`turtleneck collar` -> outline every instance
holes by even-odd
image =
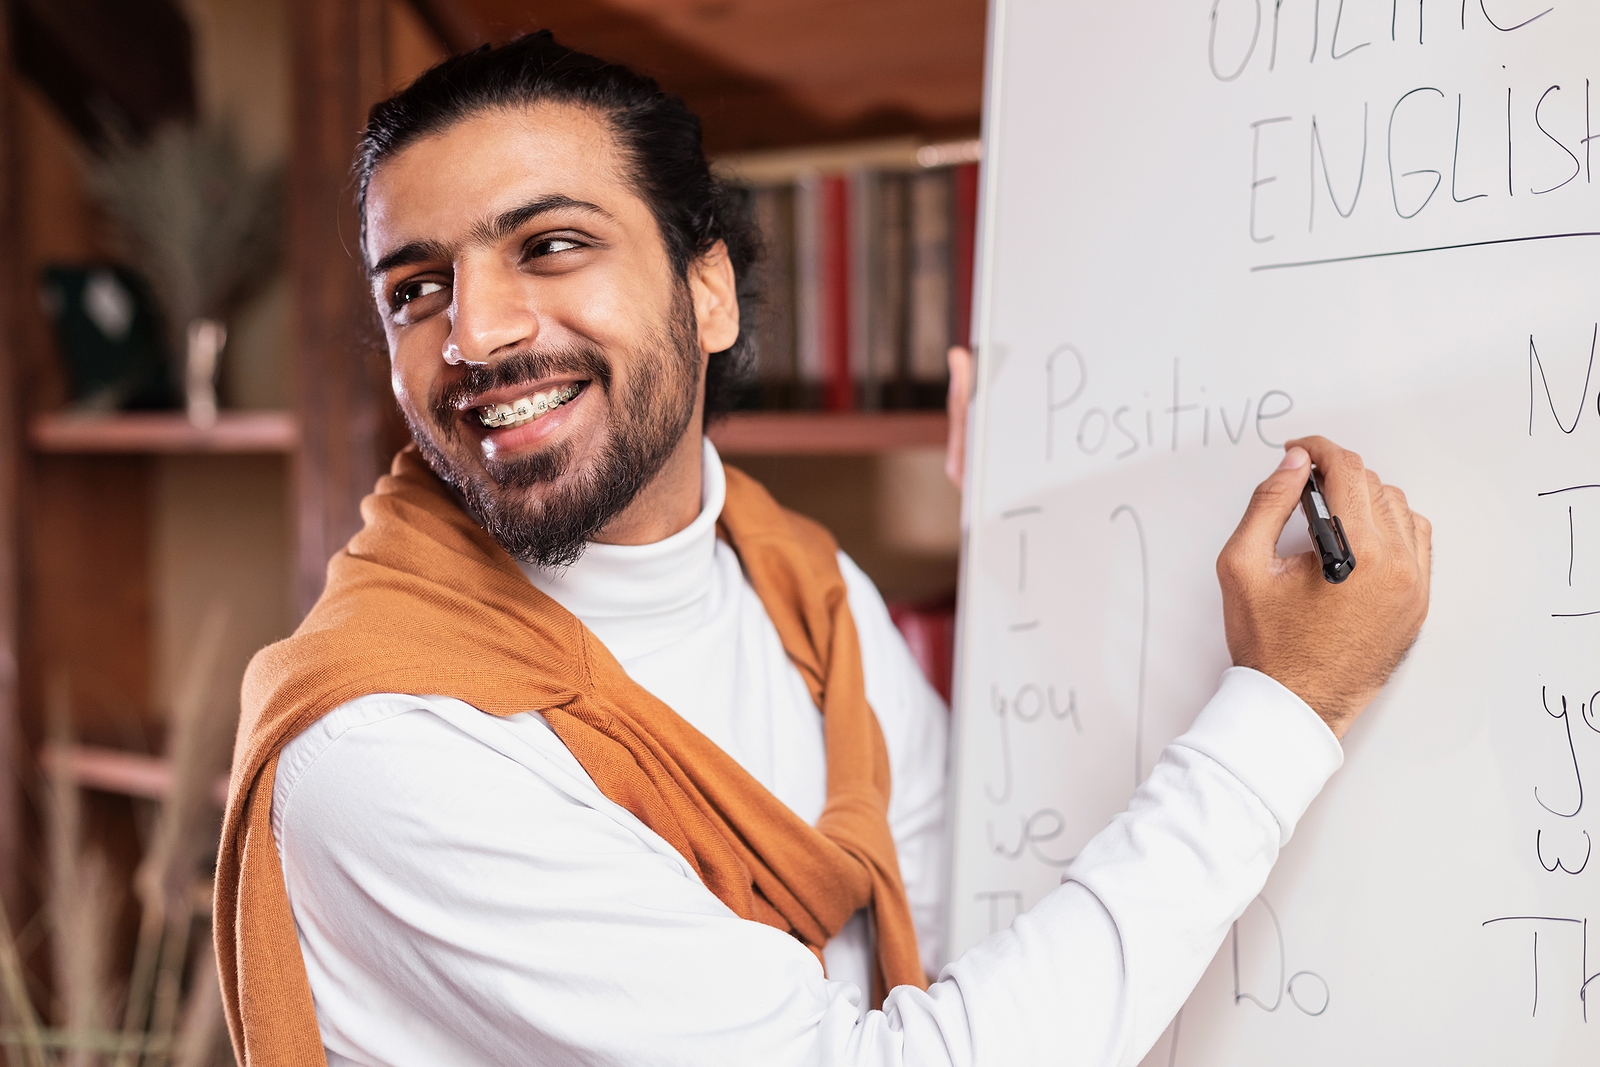
[[[725,480],[719,456],[708,439],[703,448],[702,502],[699,514],[686,528],[658,542],[640,545],[620,545],[590,542],[580,560],[564,570],[545,570],[529,564],[518,564],[531,583],[581,620],[622,662],[657,650],[698,626],[704,617],[715,577],[716,525],[725,500]]]

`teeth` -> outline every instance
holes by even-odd
[[[575,397],[579,391],[577,383],[520,398],[510,404],[502,403],[482,406],[478,410],[481,423],[489,428],[501,428],[523,424],[541,417]]]

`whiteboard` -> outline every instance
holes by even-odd
[[[1600,3],[1559,0],[1151,0],[1138,3],[995,0],[991,22],[974,404],[964,525],[950,951],[959,954],[1052,890],[1067,860],[1124,805],[1165,744],[1186,729],[1227,664],[1214,558],[1288,437],[1319,431],[1356,450],[1435,524],[1432,613],[1407,663],[1346,739],[1346,763],[1304,819],[1275,871],[1146,1063],[1170,1065],[1409,1063],[1600,1063],[1600,999],[1588,1013],[1583,990],[1600,991],[1600,785],[1600,380],[1594,370],[1600,315],[1600,152],[1590,139],[1600,119]]]

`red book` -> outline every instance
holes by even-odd
[[[831,175],[822,179],[822,256],[823,260],[822,311],[822,367],[824,376],[823,405],[826,410],[849,410],[855,407],[855,390],[851,375],[851,244],[850,181],[846,175]]]
[[[888,606],[892,621],[900,631],[916,661],[931,684],[948,705],[951,701],[955,636],[955,599],[951,597],[943,600],[917,605],[891,602]]]
[[[954,167],[954,212],[952,242],[952,343],[967,346],[971,343],[979,179],[977,162]]]

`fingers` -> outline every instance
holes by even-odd
[[[1278,468],[1257,487],[1243,517],[1230,542],[1230,549],[1240,552],[1245,559],[1276,555],[1276,544],[1288,520],[1298,505],[1308,474],[1308,453],[1304,448],[1290,447]]]
[[[1425,588],[1430,575],[1431,561],[1431,524],[1427,518],[1411,510],[1405,493],[1396,486],[1385,485],[1385,503],[1394,516],[1397,536],[1415,562]]]
[[[1391,535],[1408,549],[1411,556],[1415,557],[1417,552],[1417,537],[1412,514],[1405,494],[1399,487],[1391,485],[1381,485],[1381,513],[1385,526]]]
[[[1411,517],[1415,536],[1416,554],[1423,586],[1425,590],[1431,585],[1431,522],[1425,517],[1414,512]]]
[[[1346,529],[1357,529],[1373,522],[1374,484],[1381,485],[1366,469],[1360,456],[1321,436],[1313,436],[1289,441],[1285,447],[1304,447],[1317,467],[1322,483],[1323,494],[1334,513],[1339,514]]]
[[[1383,488],[1388,499],[1396,514],[1410,516],[1410,509],[1406,495],[1400,487],[1390,484],[1385,484]]]
[[[1431,525],[1427,519],[1412,512],[1406,494],[1396,486],[1385,484],[1376,473],[1366,468],[1358,454],[1340,447],[1326,438],[1318,436],[1291,440],[1286,447],[1304,447],[1317,467],[1323,483],[1324,495],[1335,514],[1339,514],[1359,559],[1387,544],[1414,560],[1425,583],[1431,566]]]
[[[1398,486],[1386,484],[1373,471],[1365,470],[1365,475],[1372,512],[1373,530],[1386,546],[1385,555],[1403,570],[1412,574],[1422,590],[1421,601],[1426,606],[1431,576],[1431,523],[1424,517],[1412,511],[1406,494]]]
[[[1370,496],[1375,526],[1386,539],[1414,551],[1414,540],[1411,529],[1410,512],[1403,494],[1397,487],[1386,485],[1374,474],[1369,471]]]
[[[945,468],[947,476],[960,489],[963,482],[967,414],[972,391],[973,359],[970,351],[960,345],[949,348],[947,358],[950,375],[950,383],[947,399],[948,429],[946,464]]]

